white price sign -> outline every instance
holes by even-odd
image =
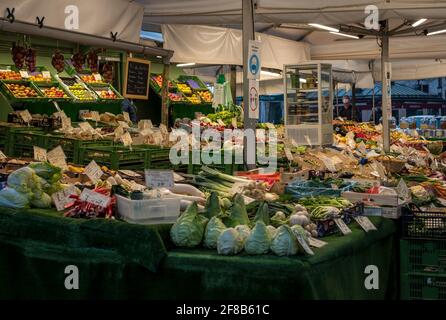
[[[93,160],[85,167],[85,171],[84,172],[93,183],[97,183],[100,179],[104,173],[94,160]]]
[[[296,237],[299,243],[306,253],[310,255],[314,255],[314,253],[311,249],[308,244],[302,236],[303,235],[297,234]]]
[[[102,81],[102,78],[100,74],[98,73],[94,73],[93,76],[96,81]]]
[[[66,130],[72,128],[71,122],[71,118],[65,117],[66,118],[62,118],[62,129]]]
[[[293,161],[294,159],[293,155],[292,154],[290,149],[286,147],[285,146],[284,151],[286,156],[289,161]]]
[[[309,245],[316,248],[320,248],[328,244],[327,242],[317,239],[313,237],[309,237]]]
[[[0,160],[3,160],[7,158],[7,157],[0,149]]]
[[[145,176],[146,186],[150,188],[156,189],[157,188],[172,188],[174,185],[174,178],[173,171],[171,170],[156,170],[146,169],[145,172]]]
[[[49,71],[42,71],[42,77],[45,79],[50,79],[51,77],[51,75]]]
[[[346,235],[351,233],[352,232],[351,230],[345,223],[341,218],[335,218],[337,219],[333,219],[339,229],[343,235]]]
[[[168,130],[166,125],[162,124],[160,124],[159,127],[159,129],[162,135],[164,136],[168,135]]]
[[[115,134],[116,138],[120,138],[124,133],[124,129],[120,126],[118,126],[114,131],[114,136]]]
[[[256,80],[249,80],[249,118],[252,119],[258,119],[259,117],[259,105],[260,101],[259,96],[259,82]]]
[[[125,132],[120,138],[120,139],[124,146],[128,146],[132,145],[133,141],[129,132]]]
[[[123,112],[124,121],[129,122],[131,122],[129,115],[129,113],[127,112]]]
[[[124,121],[118,121],[119,126],[120,126],[125,129],[128,129],[129,127],[128,123]]]
[[[28,72],[23,70],[20,70],[19,72],[22,78],[28,78],[29,76]]]
[[[217,123],[221,126],[225,126],[225,124],[221,119],[217,119]]]
[[[237,128],[237,119],[235,116],[233,119],[232,117],[232,123],[231,121],[233,128]]]
[[[358,217],[354,217],[355,221],[367,232],[370,231],[377,230],[375,226],[373,224],[369,219],[368,217],[364,216],[356,216]]]
[[[77,195],[77,189],[75,186],[71,186],[63,190],[56,193],[53,193],[51,197],[56,207],[57,211],[63,211],[67,205],[75,201],[73,200],[75,199],[70,198],[71,195]]]
[[[90,131],[88,132],[94,131],[93,127],[89,124],[91,123],[85,122],[81,122],[80,124],[79,122],[79,127],[84,131]]]
[[[19,111],[21,112],[19,113],[24,122],[28,123],[32,120],[32,116],[28,110],[21,110],[23,111]]]
[[[66,157],[63,150],[60,145],[47,153],[47,160],[52,164],[65,170],[67,167],[66,161]]]
[[[36,146],[33,147],[34,151],[34,160],[43,162],[47,161],[47,150]]]
[[[97,122],[100,121],[100,116],[98,111],[91,111],[91,118],[95,121]]]
[[[110,204],[111,198],[107,196],[103,195],[99,193],[86,188],[84,188],[80,196],[80,200],[83,201],[87,202],[100,207],[105,208]]]
[[[151,120],[147,119],[142,119],[144,120],[140,120],[138,124],[138,127],[140,131],[146,129],[151,129],[153,128],[153,124],[152,124]]]

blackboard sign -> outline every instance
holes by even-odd
[[[145,60],[141,59],[132,58],[128,58],[127,61],[125,76],[124,89],[123,96],[127,98],[136,99],[148,99],[149,85],[150,65],[150,61]]]

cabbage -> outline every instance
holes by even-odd
[[[239,253],[243,248],[243,242],[241,237],[238,231],[234,228],[228,228],[221,233],[218,239],[217,246],[217,250],[218,254],[227,255],[233,255]]]
[[[206,227],[204,239],[204,245],[208,248],[213,248],[213,249],[217,248],[217,244],[218,238],[222,232],[226,229],[226,227],[219,218],[215,217],[212,217]]]
[[[274,226],[270,225],[269,225],[266,227],[268,232],[270,236],[270,239],[272,239],[276,236],[277,232],[277,230]]]
[[[36,174],[35,174],[34,170],[28,167],[23,167],[13,172],[8,176],[7,183],[8,187],[10,187],[21,193],[25,194],[29,194],[30,197],[33,193],[41,189],[40,180]]]
[[[26,194],[21,193],[12,188],[7,187],[1,190],[0,191],[0,206],[4,207],[13,208],[28,208],[29,206],[29,199]]]
[[[48,162],[36,162],[29,164],[28,167],[34,170],[37,175],[38,176],[43,179],[44,179],[50,184],[58,182],[62,177],[62,169],[53,165]]]
[[[276,255],[280,256],[284,256],[295,255],[298,251],[298,246],[296,237],[290,227],[286,225],[283,225],[278,228],[278,231],[275,237],[272,241],[271,245],[271,249]]]
[[[198,214],[198,207],[195,201],[188,206],[183,214],[179,218],[172,227],[170,231],[171,238],[174,244],[180,247],[193,247],[197,246],[201,243],[206,225],[208,219],[203,216]]]
[[[261,221],[257,221],[256,224],[251,233],[246,240],[245,245],[245,251],[249,254],[253,255],[262,254],[266,254],[269,250],[271,242],[271,238],[268,230],[265,224]]]
[[[207,199],[205,206],[205,215],[209,218],[211,218],[215,216],[218,216],[221,212],[220,202],[218,196],[216,192],[212,192],[208,198]]]
[[[269,213],[268,204],[265,202],[263,202],[259,207],[256,213],[256,215],[254,219],[255,222],[260,221],[262,221],[265,225],[269,225],[270,223],[270,217]]]
[[[246,239],[247,239],[251,232],[251,229],[246,225],[239,225],[234,228],[239,232],[239,233],[242,239],[243,243],[245,243]]]
[[[249,218],[247,214],[245,206],[243,204],[243,208],[240,204],[236,203],[233,203],[233,204],[227,212],[229,216],[224,218],[224,222],[226,226],[231,227],[235,227],[238,225],[248,225],[249,223]]]
[[[31,204],[33,207],[40,208],[50,208],[51,206],[52,200],[50,196],[46,193],[42,192],[40,196],[39,197],[35,197],[31,200]]]
[[[297,225],[293,225],[291,228],[291,229],[296,236],[300,235],[308,244],[308,237],[306,232],[304,228],[301,227],[303,226]]]
[[[270,221],[271,223],[274,227],[279,227],[287,223],[286,215],[282,212],[281,211],[277,211],[273,217],[272,216]]]

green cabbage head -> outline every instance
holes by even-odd
[[[170,231],[171,238],[173,242],[176,246],[183,247],[193,247],[197,246],[201,243],[205,229],[208,219],[202,215],[198,214],[198,207],[196,202],[194,202],[189,205],[185,211],[178,219],[172,227]]]
[[[263,221],[257,221],[251,233],[246,240],[245,245],[245,250],[248,254],[255,255],[266,254],[269,250],[271,243],[271,239],[267,228]]]
[[[210,220],[206,227],[204,239],[204,245],[205,247],[214,249],[217,248],[218,237],[219,237],[222,232],[226,229],[226,227],[219,218],[218,218],[214,216]]]
[[[286,256],[295,255],[298,251],[298,246],[296,237],[290,227],[286,225],[281,225],[278,229],[277,233],[274,239],[272,240],[271,249],[276,255],[281,256]]]

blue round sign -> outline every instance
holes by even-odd
[[[249,69],[251,73],[252,74],[254,75],[258,73],[259,69],[259,59],[257,55],[255,54],[254,54],[250,57],[249,62]]]

